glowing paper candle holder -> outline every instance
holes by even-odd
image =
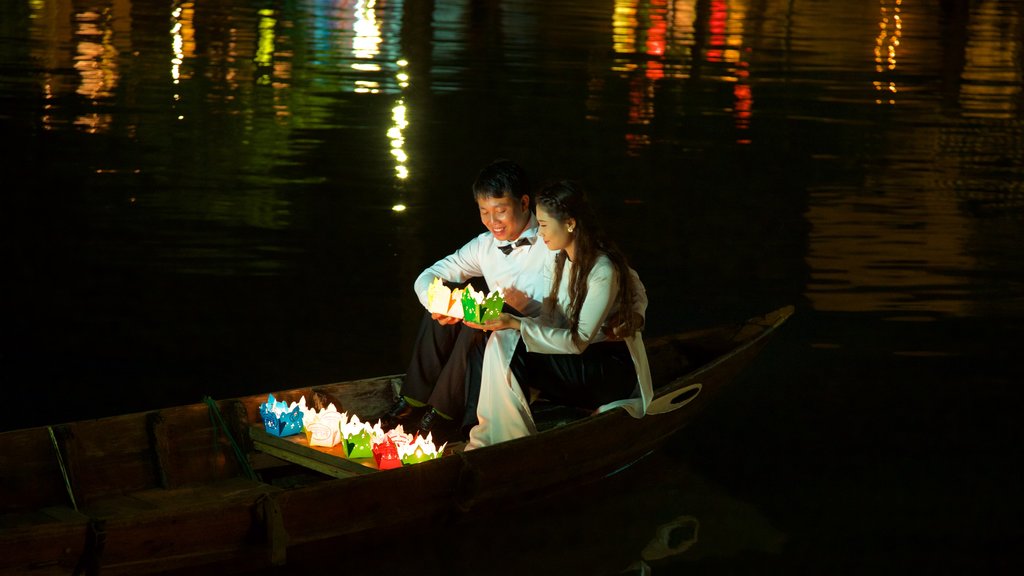
[[[372,451],[372,440],[374,437],[374,429],[367,423],[361,422],[357,416],[352,416],[351,420],[341,425],[340,428],[343,439],[341,443],[346,457],[351,458],[369,458],[373,456]]]
[[[415,439],[412,443],[405,446],[398,447],[398,455],[403,465],[411,465],[439,458],[443,455],[443,451],[447,444],[446,442],[439,448],[434,445],[431,434],[428,433],[426,438],[417,435]]]
[[[431,312],[458,318],[463,318],[462,294],[464,290],[459,288],[451,289],[445,285],[441,278],[435,277],[427,291],[428,307],[429,311]]]
[[[414,436],[405,432],[402,424],[401,424],[379,436],[375,436],[375,442],[383,441],[384,437],[388,438],[398,447],[407,445],[413,442]]]
[[[289,404],[283,401],[277,401],[271,393],[266,403],[260,404],[260,413],[267,432],[273,435],[281,437],[297,434],[303,431],[303,414],[299,403],[295,402]]]
[[[334,404],[329,404],[327,408],[318,411],[304,407],[304,396],[299,404],[303,408],[303,425],[309,445],[316,446],[333,447],[341,441],[341,428],[347,421],[347,414],[338,412]]]
[[[496,289],[486,296],[481,292],[476,291],[472,286],[468,286],[463,292],[462,299],[463,317],[465,321],[476,323],[482,323],[495,318],[500,314],[504,303],[500,290]]]
[[[372,450],[373,456],[377,464],[378,469],[383,470],[398,468],[402,467],[403,464],[398,455],[398,449],[396,445],[390,437],[385,435],[381,441],[373,443]]]
[[[499,290],[494,290],[486,297],[483,303],[483,322],[496,319],[501,312],[504,304],[503,295]]]

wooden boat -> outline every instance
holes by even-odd
[[[773,333],[794,311],[791,305],[739,324],[650,339],[646,345],[656,388],[648,416],[636,420],[619,409],[593,416],[539,402],[534,407],[540,433],[467,453],[459,443],[448,447],[441,458],[390,470],[377,470],[373,459],[354,460],[341,457],[340,448],[309,447],[304,435],[278,437],[267,433],[258,410],[268,394],[199,403],[147,412],[0,433],[0,574],[140,574],[218,566],[222,572],[286,564],[289,549],[437,516],[495,509],[508,500],[528,498],[554,486],[597,480],[624,468],[656,449],[701,413],[702,409],[756,357]],[[391,403],[403,377],[396,375],[271,393],[281,401],[295,401],[304,396],[319,408],[333,402],[338,409],[357,415],[380,415]]]

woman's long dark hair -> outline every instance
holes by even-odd
[[[619,334],[624,337],[631,336],[639,327],[639,317],[631,313],[635,290],[627,258],[616,245],[605,234],[597,219],[581,184],[572,180],[557,180],[543,185],[536,197],[536,204],[561,224],[570,218],[575,219],[575,226],[573,230],[575,253],[569,281],[570,309],[568,315],[573,341],[578,347],[582,344],[578,329],[580,312],[588,290],[587,279],[599,255],[603,252],[613,263],[619,282],[619,289],[616,298],[624,328]],[[567,254],[563,249],[556,255],[555,276],[549,297],[544,301],[547,313],[557,304],[557,297]]]

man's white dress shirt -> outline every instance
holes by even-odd
[[[461,283],[475,277],[483,277],[490,291],[513,287],[525,293],[532,300],[525,310],[519,310],[524,316],[537,316],[540,312],[540,306],[550,287],[545,274],[556,252],[550,250],[538,237],[538,223],[532,214],[529,223],[516,240],[526,238],[530,240],[530,245],[515,246],[507,256],[498,246],[510,244],[506,241],[498,241],[489,230],[471,240],[455,252],[443,258],[424,270],[414,282],[414,290],[424,308],[428,309],[427,289],[436,276],[450,282]]]

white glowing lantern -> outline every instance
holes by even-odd
[[[303,411],[303,423],[306,433],[309,446],[318,446],[333,447],[341,441],[341,427],[348,419],[346,413],[339,413],[332,402],[325,408],[318,411],[307,409]]]
[[[428,308],[430,312],[441,314],[457,318],[463,318],[463,308],[462,304],[463,290],[458,288],[452,290],[444,284],[441,278],[436,277],[427,289]]]
[[[391,430],[383,431],[380,421],[372,429],[373,433],[372,442],[374,445],[382,443],[389,439],[397,447],[409,445],[413,442],[414,435],[404,432],[404,426],[400,424]]]

